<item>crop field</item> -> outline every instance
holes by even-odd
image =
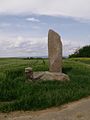
[[[90,64],[90,58],[69,58],[72,60],[82,62],[86,64]]]
[[[71,80],[66,82],[54,81],[29,81],[27,80],[24,72],[26,67],[32,67],[33,69],[33,71],[48,71],[48,60],[46,59],[27,59],[5,58],[1,58],[0,61],[0,111],[3,112],[8,112],[18,110],[39,110],[51,107],[54,107],[59,106],[63,104],[78,100],[84,97],[86,97],[90,95],[90,58],[78,58],[64,59],[63,62],[63,72],[69,75],[70,79]]]

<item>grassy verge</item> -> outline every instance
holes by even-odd
[[[41,60],[34,60],[14,59],[0,59],[0,111],[5,112],[13,111],[18,110],[38,110],[43,109],[54,106],[58,106],[69,102],[77,100],[90,95],[90,68],[89,63],[90,65],[90,59],[86,60],[89,62],[84,61],[80,59],[77,60],[73,59],[68,59],[64,60],[63,68],[63,72],[68,74],[69,75],[71,80],[70,82],[50,81],[44,81],[32,82],[28,82],[25,77],[24,70],[24,68],[29,66],[33,67],[34,71],[47,71],[48,69],[48,62],[46,59],[45,61]]]

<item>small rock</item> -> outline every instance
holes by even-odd
[[[27,78],[33,80],[33,69],[30,67],[26,68],[25,69],[25,73]]]

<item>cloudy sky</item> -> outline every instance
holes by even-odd
[[[55,30],[57,32],[61,35],[63,46],[63,55],[66,56],[72,53],[77,49],[85,45],[86,45],[90,44],[90,0],[0,0],[0,57],[13,57],[42,56],[46,56],[48,52],[46,51],[48,50],[47,45],[47,41],[48,30],[51,29]]]

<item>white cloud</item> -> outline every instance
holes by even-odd
[[[18,57],[22,56],[21,57],[27,56],[25,57],[32,56],[47,56],[48,54],[48,38],[46,37],[31,37],[27,36],[29,37],[21,36],[10,36],[4,35],[6,36],[0,36],[0,57],[6,57],[4,56],[8,57],[12,56],[16,57],[20,56]],[[86,43],[81,41],[76,42],[78,41],[68,40],[62,39],[63,45],[63,55],[66,56],[72,54],[76,49],[81,47],[85,45],[86,45]]]
[[[65,56],[69,55],[73,53],[78,49],[88,44],[89,43],[85,43],[85,41],[77,41],[79,42],[72,40],[62,40],[63,42],[63,53]]]
[[[0,14],[30,14],[35,13],[33,14],[49,15],[61,15],[74,17],[78,17],[86,19],[90,19],[90,0],[0,0]]]
[[[26,18],[27,21],[34,22],[40,22],[40,20],[35,18]]]
[[[43,37],[37,37],[39,38],[31,37],[33,38],[29,37],[17,36],[18,37],[3,36],[1,37],[0,35],[0,57],[4,56],[2,57],[9,56],[7,57],[12,56],[17,56],[15,57],[22,56],[41,56],[45,55],[46,57],[47,53],[47,38],[45,37],[41,38]]]

